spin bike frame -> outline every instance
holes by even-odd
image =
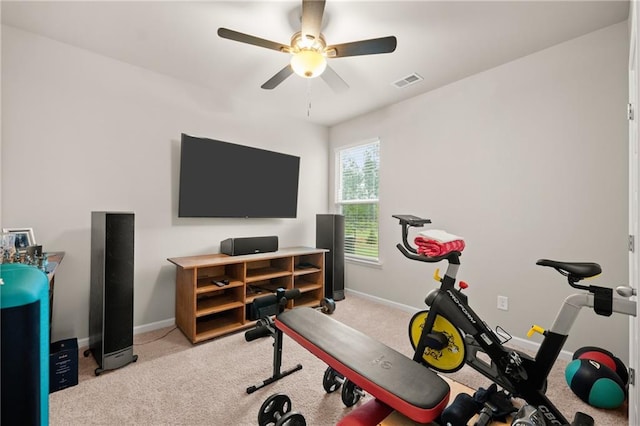
[[[577,277],[552,264],[559,272],[567,277],[571,286],[588,292],[568,296],[560,309],[552,326],[546,331],[535,325],[529,333],[540,332],[544,337],[534,359],[524,353],[503,346],[501,340],[469,306],[467,296],[455,287],[456,277],[460,264],[461,252],[453,252],[437,257],[422,256],[407,242],[409,227],[420,227],[432,221],[412,216],[393,216],[399,219],[402,226],[402,244],[397,244],[397,248],[409,259],[430,263],[434,263],[446,260],[448,263],[445,275],[440,280],[440,287],[431,291],[424,301],[430,308],[412,360],[428,365],[423,358],[425,350],[435,343],[432,331],[436,316],[440,315],[462,332],[466,351],[464,362],[517,397],[521,397],[530,404],[539,407],[545,416],[547,424],[558,425],[570,424],[545,395],[547,377],[557,358],[568,336],[570,330],[582,307],[594,308],[597,314],[609,316],[613,312],[636,316],[636,302],[620,298],[614,298],[611,289],[594,286],[582,286],[575,283],[583,278]],[[619,287],[618,293],[627,297],[631,296],[631,289],[627,287]],[[476,356],[478,352],[486,353],[492,362],[488,363]],[[555,264],[568,265],[564,262],[551,262]],[[590,264],[597,267],[598,274],[600,270],[598,265]]]

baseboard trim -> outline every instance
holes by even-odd
[[[160,329],[173,326],[175,325],[175,318],[172,318],[164,320],[155,322],[134,327],[133,334],[136,335],[157,330]],[[89,347],[89,338],[78,339],[78,348]]]
[[[365,293],[346,288],[344,293],[357,295],[359,297],[388,306],[413,314],[425,308],[417,308],[407,305],[395,302]],[[540,343],[534,342],[518,337],[512,337],[511,341],[511,345],[521,349],[536,352],[540,348]],[[564,350],[562,350],[557,358],[567,361],[571,361],[573,356],[572,352]]]
[[[365,293],[346,288],[344,293],[357,295],[359,297],[379,303],[388,306],[396,308],[409,313],[413,314],[422,309],[416,308],[411,306],[392,301],[375,296]]]

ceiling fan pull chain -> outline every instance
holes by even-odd
[[[307,117],[311,118],[310,117],[311,103],[311,82],[309,79],[307,82]]]

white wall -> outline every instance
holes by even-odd
[[[237,99],[220,98],[217,93],[10,27],[2,26],[2,227],[33,227],[37,241],[48,251],[60,250],[67,252],[56,276],[52,339],[88,337],[90,249],[90,212],[96,210],[132,211],[136,213],[134,322],[138,326],[174,318],[174,268],[165,258],[218,252],[221,239],[239,236],[279,235],[281,247],[300,245],[315,246],[315,214],[326,213],[328,169],[327,145],[328,135],[326,127],[282,119],[263,111],[257,112]],[[180,136],[182,132],[281,152],[302,157],[297,219],[177,219],[177,206]],[[212,167],[211,182],[203,182],[202,194],[210,194],[216,185],[224,185],[230,177],[218,176]]]
[[[407,260],[394,247],[400,240],[400,227],[391,214],[413,214],[433,219],[433,226],[465,237],[466,241],[459,278],[468,282],[471,305],[491,326],[501,325],[515,336],[524,337],[532,324],[549,328],[564,297],[572,292],[565,279],[552,269],[534,265],[538,258],[572,261],[592,261],[600,263],[604,272],[591,283],[613,287],[628,282],[627,226],[627,125],[626,121],[628,37],[626,21],[520,59],[412,99],[335,126],[329,131],[332,148],[378,136],[381,140],[380,241],[381,269],[348,263],[346,271],[346,287],[413,307],[424,307],[424,295],[437,284],[431,279],[435,267],[445,268],[445,264],[433,265]],[[606,347],[623,359],[627,358],[628,318],[600,318],[591,311],[583,311],[564,349],[573,350],[586,344]],[[497,294],[509,297],[509,312],[496,310]]]

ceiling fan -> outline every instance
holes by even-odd
[[[291,54],[291,59],[289,63],[260,87],[264,89],[273,89],[294,73],[305,78],[313,78],[319,76],[337,93],[348,89],[348,85],[327,63],[327,58],[337,58],[353,56],[390,53],[395,50],[397,43],[396,37],[391,36],[332,45],[327,45],[324,36],[321,32],[321,27],[325,4],[325,0],[302,0],[301,31],[293,34],[290,45],[286,45],[225,28],[219,28],[217,32],[219,37]]]

